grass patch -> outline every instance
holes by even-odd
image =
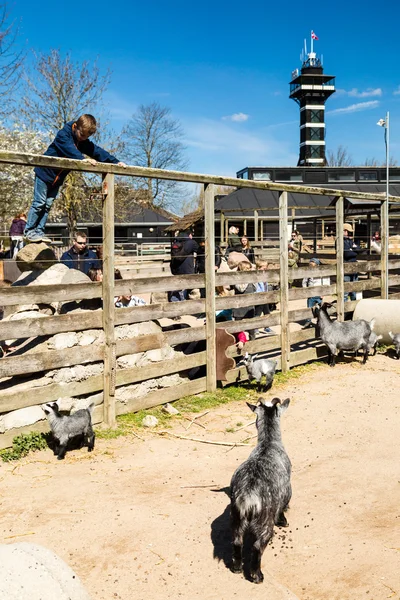
[[[162,406],[131,413],[117,417],[117,427],[113,429],[96,429],[96,436],[103,439],[112,439],[131,434],[136,431],[144,428],[142,424],[142,419],[148,415],[155,416],[159,422],[158,426],[164,429],[171,426],[171,419],[185,420],[185,415],[199,413],[233,402],[240,402],[249,401],[255,403],[260,395],[257,391],[255,383],[239,386],[234,383],[212,393],[204,392],[194,396],[185,397],[173,402],[173,406],[179,411],[180,415],[170,415],[162,410]],[[278,372],[275,376],[273,388],[280,388],[294,379],[298,379],[326,364],[322,362],[314,362],[296,367],[285,373]],[[237,423],[237,427],[241,427],[243,423]],[[229,432],[233,428],[227,428]]]
[[[18,460],[32,452],[44,449],[48,447],[48,438],[49,434],[45,434],[36,432],[32,432],[27,434],[22,434],[13,438],[13,443],[11,448],[4,449],[0,451],[0,456],[3,462],[8,462]]]

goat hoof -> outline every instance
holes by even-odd
[[[242,565],[240,564],[233,563],[231,566],[231,571],[234,573],[238,574],[242,573]]]
[[[250,578],[253,583],[258,584],[262,583],[264,581],[264,577],[262,572],[260,570],[259,572],[250,574]]]
[[[64,458],[64,456],[58,455],[57,458],[57,460],[63,460]]]

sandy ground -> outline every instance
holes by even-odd
[[[279,584],[302,600],[400,599],[400,538],[399,441],[400,422],[399,399],[399,362],[380,354],[363,367],[360,362],[341,363],[333,370],[324,365],[280,388],[275,388],[274,395],[291,398],[291,405],[282,420],[283,439],[293,464],[293,497],[288,515],[289,529],[278,529],[263,558],[264,584],[257,586],[226,569],[230,554],[227,488],[233,471],[248,455],[251,448],[220,446],[156,435],[147,431],[139,438],[99,439],[92,455],[83,450],[68,453],[64,462],[57,462],[48,449],[15,464],[1,465],[0,534],[5,543],[23,540],[43,544],[57,552],[80,576],[94,600],[191,599],[293,599]],[[241,400],[211,411],[200,419],[206,429],[193,425],[187,431],[188,421],[175,421],[170,432],[207,440],[237,442],[255,433],[254,424],[233,434],[225,430],[252,421],[252,414]]]

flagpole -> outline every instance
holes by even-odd
[[[313,41],[312,30],[310,35],[311,39],[311,53],[313,53]]]

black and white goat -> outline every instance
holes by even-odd
[[[282,402],[277,397],[266,404],[261,397],[257,406],[247,404],[256,414],[256,424],[258,432],[258,444],[244,463],[238,467],[232,478],[230,490],[231,502],[231,518],[233,549],[232,571],[236,573],[242,572],[242,551],[245,532],[251,533],[254,538],[251,557],[249,579],[255,583],[261,583],[264,579],[261,569],[261,559],[264,551],[273,534],[274,525],[288,526],[284,513],[288,506],[292,493],[290,480],[291,474],[291,463],[282,443],[280,427],[280,417],[291,401],[287,399]]]
[[[374,319],[370,322],[363,320],[350,321],[340,322],[336,320],[332,320],[328,313],[327,309],[333,305],[329,303],[324,303],[321,305],[316,305],[313,309],[313,314],[317,319],[317,331],[319,330],[320,337],[327,347],[329,352],[329,356],[328,361],[330,366],[334,367],[337,355],[342,351],[348,351],[357,353],[360,348],[363,352],[363,365],[367,360],[369,352],[369,340],[374,324]]]
[[[245,364],[250,380],[255,379],[258,384],[258,391],[261,392],[262,384],[262,378],[265,377],[265,382],[264,391],[267,391],[272,385],[277,365],[277,361],[269,359],[256,359],[252,356],[246,353],[243,359],[243,363]]]
[[[81,438],[81,448],[87,441],[89,453],[94,449],[95,435],[92,426],[92,421],[91,417],[94,405],[92,402],[87,409],[81,409],[70,415],[66,416],[60,413],[58,405],[55,402],[42,405],[42,408],[46,415],[54,438],[54,454],[57,455],[58,460],[62,460],[65,456],[67,449],[68,443],[75,438]]]
[[[393,342],[393,344],[395,348],[396,358],[399,359],[400,359],[400,333],[394,333],[390,331],[389,334]]]

